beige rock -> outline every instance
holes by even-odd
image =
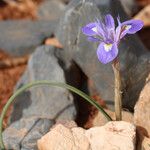
[[[139,99],[136,105],[135,104],[134,113],[134,122],[136,125],[141,127],[145,129],[147,133],[146,132],[146,136],[149,136],[150,138],[150,73],[149,76],[146,81],[146,84],[143,89],[141,93],[140,94]]]
[[[92,119],[90,124],[92,125],[90,126],[100,126],[104,125],[108,122],[105,116],[100,112],[98,112],[98,114]],[[129,112],[125,111],[122,111],[122,120],[125,121],[132,123],[133,121],[133,114]],[[113,120],[115,120],[115,113],[110,110],[106,109],[104,110],[110,115]]]
[[[141,10],[134,18],[135,19],[142,20],[144,23],[145,28],[146,27],[150,26],[150,4],[148,5]],[[148,1],[147,0],[147,2],[148,2]]]
[[[58,124],[48,133],[39,140],[38,141],[38,149],[41,150],[89,150],[89,143],[87,137],[83,134],[85,134],[85,130],[81,128],[77,128],[77,127],[71,129],[64,126],[60,124]]]
[[[143,128],[139,127],[137,127],[137,136],[138,140],[137,145],[137,150],[150,150],[150,138],[146,137],[145,134],[145,130]]]
[[[142,141],[140,149],[137,150],[150,150],[150,138],[148,138],[144,136],[143,140]]]
[[[84,129],[79,127],[68,128],[60,124],[56,125],[55,127],[51,129],[51,131],[44,136],[39,140],[38,141],[38,149],[41,150],[119,150],[134,150],[135,148],[135,138],[136,140],[135,134],[136,136],[135,130],[136,130],[134,125],[123,121],[112,121],[101,127],[94,127],[87,130]]]
[[[56,124],[52,127],[56,127],[54,126],[60,124],[61,124],[66,127],[72,129],[70,128],[77,127],[77,125],[75,121],[72,121],[66,120],[64,121],[57,121]]]
[[[135,142],[136,136],[135,138],[136,133],[135,130],[135,126],[132,124],[123,121],[117,122],[119,121],[108,122],[105,126],[99,127],[94,127],[88,130],[87,129],[86,135],[88,138],[90,142],[91,148],[93,150],[102,150],[100,149],[107,150],[134,150],[135,148]]]

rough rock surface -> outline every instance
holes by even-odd
[[[77,150],[102,150],[100,149],[107,150],[118,150],[116,149],[125,150],[134,150],[135,148],[136,133],[135,129],[136,130],[135,126],[129,123],[123,121],[119,122],[110,122],[105,125],[106,126],[98,127],[94,127],[87,130],[78,127],[74,127],[70,129],[60,124],[51,129],[51,131],[49,132],[39,140],[37,141],[39,150],[55,150],[53,149],[60,150],[64,150],[68,149]]]
[[[37,143],[36,145],[37,140],[41,138],[42,136],[48,132],[50,128],[54,123],[54,121],[47,119],[43,119],[31,117],[29,118],[24,118],[11,124],[5,131],[4,129],[3,136],[5,147],[7,149],[22,150],[26,149],[27,150],[36,150],[37,148]]]
[[[59,0],[66,4],[67,4],[72,0]]]
[[[120,0],[124,8],[126,13],[130,16],[131,16],[135,13],[137,12],[137,8],[138,8],[137,4],[135,0]]]
[[[76,116],[76,110],[74,105],[73,98],[72,94],[67,90],[63,88],[55,87],[42,86],[42,87],[31,88],[25,92],[18,96],[13,106],[13,111],[11,115],[11,122],[18,120],[21,118],[27,117],[31,116],[48,118],[56,120],[74,120]],[[18,88],[32,81],[43,80],[47,80],[65,83],[65,75],[63,70],[60,66],[58,60],[55,56],[56,49],[54,47],[46,46],[41,46],[34,52],[29,61],[28,66],[26,71],[18,83],[17,88]]]
[[[145,129],[146,131],[146,136],[149,136],[150,138],[150,73],[146,81],[146,83],[141,93],[140,92],[140,96],[136,105],[135,106],[134,111],[135,109],[134,114],[134,122],[136,125],[141,127]]]
[[[44,1],[43,1],[39,7],[37,12],[37,16],[38,20],[48,20],[50,21],[59,19],[62,15],[63,11],[64,13],[65,8],[65,4],[59,0],[46,0]]]
[[[0,49],[4,50],[10,54],[16,56],[32,53],[35,48],[40,45],[44,42],[45,38],[52,36],[54,34],[56,25],[58,23],[55,21],[31,21],[27,20],[15,21],[9,20],[11,21],[1,21],[0,24],[0,32],[1,30],[0,39]]]
[[[107,120],[104,115],[100,112],[98,112],[96,116],[92,119],[90,124],[92,125],[90,126],[101,126],[106,124],[107,122]],[[133,123],[133,114],[129,112],[125,111],[122,111],[122,120],[128,122]],[[110,110],[106,109],[104,110],[110,115],[113,120],[115,120],[115,113]]]
[[[61,19],[59,27],[57,30],[57,37],[61,43],[64,47],[64,51],[62,51],[62,57],[67,64],[70,60],[74,60],[76,64],[80,66],[83,71],[89,78],[93,80],[97,90],[103,99],[109,104],[113,104],[114,90],[114,76],[112,68],[110,64],[106,65],[101,64],[98,60],[96,54],[96,50],[99,43],[93,43],[87,41],[85,36],[81,32],[81,27],[92,21],[96,18],[103,18],[105,14],[110,13],[116,18],[118,14],[123,22],[122,18],[128,19],[119,1],[120,0],[106,0],[108,1],[100,0],[93,1],[89,0],[85,1],[86,0],[74,0],[69,3],[66,9],[66,11],[64,15]],[[138,98],[140,92],[144,84],[147,75],[150,70],[150,61],[149,63],[150,54],[144,47],[136,35],[128,37],[122,41],[119,48],[120,50],[120,54],[121,70],[123,90],[123,106],[129,109],[133,110],[135,104]]]
[[[137,126],[137,150],[149,150],[150,148],[150,138],[148,138],[146,134],[147,134],[147,133],[144,128],[140,127],[141,126]]]

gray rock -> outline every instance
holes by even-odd
[[[16,100],[14,105],[13,106],[13,111],[11,117],[11,122],[18,120],[23,117],[35,116],[53,119],[58,120],[66,119],[67,120],[74,120],[76,115],[76,110],[74,105],[73,98],[72,94],[67,90],[63,88],[55,87],[51,87],[46,86],[42,87],[38,87],[31,89],[28,90],[19,96]],[[20,87],[27,83],[31,82],[32,81],[43,80],[47,80],[65,83],[65,77],[63,69],[60,66],[58,60],[55,56],[56,49],[53,47],[47,46],[43,46],[38,48],[36,48],[38,49],[34,52],[29,61],[27,69],[25,73],[19,82],[17,87]]]
[[[135,0],[120,0],[122,5],[123,6],[126,13],[130,16],[132,16],[136,11],[137,13],[138,8],[137,3]]]
[[[95,18],[103,18],[105,14],[110,13],[116,18],[119,14],[121,19],[127,20],[128,18],[126,14],[119,1],[120,0],[105,0],[107,1],[99,0],[94,1],[88,0],[73,0],[66,9],[65,15],[61,19],[60,24],[57,30],[57,37],[61,43],[64,47],[64,50],[61,55],[67,65],[72,59],[78,65],[80,66],[83,71],[89,78],[93,80],[97,90],[101,96],[108,104],[113,103],[114,91],[114,75],[110,64],[106,65],[101,64],[98,60],[96,54],[96,50],[99,43],[93,43],[87,41],[85,36],[81,32],[81,27],[85,25],[90,22],[95,20]],[[123,89],[123,106],[129,109],[133,109],[133,107],[138,98],[140,92],[144,84],[147,75],[150,70],[150,61],[149,63],[150,54],[144,47],[136,35],[134,35],[127,38],[121,42],[120,47],[120,56],[119,54],[121,65],[121,69]]]
[[[67,4],[72,0],[59,0],[61,1],[65,4]]]
[[[42,2],[38,9],[37,14],[38,21],[39,20],[51,20],[49,21],[53,20],[56,20],[60,18],[60,16],[62,16],[63,11],[64,13],[65,8],[65,4],[59,0],[44,0],[46,1]]]
[[[26,119],[23,119],[19,121],[21,122],[16,122],[10,125],[3,133],[3,141],[4,139],[5,148],[9,149],[13,149],[18,150],[20,149],[20,145],[19,142],[20,144],[22,140],[28,132],[33,126],[38,119],[36,118],[30,118]]]
[[[56,25],[57,25],[57,21],[34,21],[24,20],[14,21],[10,20],[8,21],[1,21],[0,24],[0,49],[2,49],[12,55],[17,56],[18,56],[31,53],[37,46],[42,44],[44,42],[45,38],[52,36],[54,34]]]
[[[21,143],[21,150],[25,149],[29,150],[33,149],[37,149],[37,140],[41,138],[41,137],[47,133],[54,123],[55,122],[47,119],[39,119],[37,122],[27,135],[26,135]]]
[[[39,139],[48,132],[50,128],[54,123],[54,121],[47,119],[43,119],[31,117],[29,118],[24,118],[11,124],[8,128],[4,130],[3,134],[3,138],[5,146],[5,148],[11,150],[9,149],[20,150],[36,150],[37,148],[36,143],[38,139]]]

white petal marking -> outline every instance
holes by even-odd
[[[112,48],[112,44],[104,44],[104,48],[106,52],[109,52]]]
[[[92,30],[93,31],[97,33],[97,27],[93,27]]]
[[[132,26],[130,25],[125,25],[125,30],[129,30]]]

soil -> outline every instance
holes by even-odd
[[[1,112],[3,107],[7,101],[10,96],[12,95],[14,87],[16,84],[18,80],[24,71],[26,67],[26,64],[21,64],[23,65],[19,65],[11,67],[0,69],[0,94],[1,92],[0,97],[0,114]],[[3,52],[4,51],[0,51],[0,62],[6,59],[8,60],[12,58],[11,57]],[[4,126],[6,126],[7,119],[9,115],[10,110],[7,114],[7,115],[4,122]]]
[[[0,20],[17,19],[32,19],[32,20],[36,19],[36,12],[38,5],[44,0],[22,0],[14,1],[10,0],[10,2],[8,4],[2,1],[0,1]]]

